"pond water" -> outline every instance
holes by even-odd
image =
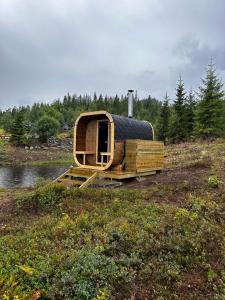
[[[32,166],[12,166],[0,167],[0,188],[11,188],[28,187],[32,187],[35,183],[37,178],[39,177],[52,180],[56,178],[64,172],[71,166],[69,165],[64,165],[60,164],[62,165],[54,165]]]

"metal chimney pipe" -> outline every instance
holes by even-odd
[[[133,94],[134,90],[128,90],[128,116],[129,118],[133,118]]]

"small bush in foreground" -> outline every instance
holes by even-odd
[[[213,188],[217,188],[221,182],[217,176],[215,175],[213,175],[208,178],[208,182],[209,186]]]
[[[30,208],[34,208],[43,210],[47,211],[51,211],[56,209],[58,204],[59,204],[64,197],[64,192],[67,190],[62,185],[56,184],[49,184],[45,186],[37,188],[36,190],[31,192],[27,192],[23,194],[18,196],[16,200],[17,206],[20,209]]]

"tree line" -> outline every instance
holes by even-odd
[[[154,127],[157,139],[166,142],[171,142],[175,143],[201,137],[202,138],[225,137],[225,106],[223,85],[217,76],[214,64],[211,62],[207,69],[206,74],[198,91],[186,91],[182,77],[179,78],[176,89],[176,99],[172,102],[166,93],[164,100],[160,101],[150,96],[144,99],[139,100],[136,94],[134,101],[134,118],[150,121]],[[76,119],[80,113],[87,111],[106,110],[112,113],[127,116],[127,110],[128,100],[126,96],[117,96],[111,97],[94,94],[93,96],[87,95],[74,95],[66,94],[62,100],[58,99],[50,103],[35,103],[30,106],[22,106],[4,111],[0,111],[0,125],[6,132],[11,133],[11,139],[14,144],[19,145],[29,145],[33,139],[38,139],[42,142],[46,142],[49,136],[54,136],[63,131],[69,131],[73,126]]]
[[[66,94],[62,100],[58,99],[49,104],[41,103],[36,103],[30,106],[22,106],[4,111],[0,111],[0,127],[12,135],[11,139],[14,144],[19,145],[28,145],[34,139],[38,139],[42,142],[46,142],[49,136],[54,136],[63,131],[69,131],[73,126],[80,113],[88,111],[105,110],[109,111],[111,113],[127,116],[127,111],[128,101],[127,96],[120,96],[116,95],[113,97],[98,95],[95,92],[93,96],[85,95],[79,95],[81,96]],[[161,108],[161,102],[150,96],[140,101],[136,97],[134,101],[134,117],[136,118],[150,121],[156,125],[158,116]]]

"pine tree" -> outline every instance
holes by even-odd
[[[104,107],[104,103],[102,94],[100,94],[96,104],[96,109],[99,110],[103,110],[104,109],[103,105]]]
[[[199,102],[196,115],[196,124],[195,131],[197,136],[204,138],[217,137],[224,136],[225,124],[224,99],[224,94],[222,81],[218,79],[215,66],[212,60],[208,66],[206,73],[206,77],[202,81],[202,85],[199,89]]]
[[[18,112],[16,116],[15,117],[11,130],[11,139],[12,143],[13,143],[18,146],[20,145],[24,145],[25,141],[25,134],[26,132],[24,124],[24,116],[22,112]]]
[[[177,85],[176,92],[176,99],[174,102],[174,116],[170,133],[171,138],[173,142],[180,142],[185,140],[187,136],[186,112],[185,106],[186,98],[186,94],[183,81],[181,77],[180,77]]]
[[[169,105],[169,98],[167,94],[168,93],[166,93],[160,113],[158,121],[157,131],[158,133],[157,135],[159,140],[161,140],[165,142],[168,140],[169,118],[170,114]]]
[[[120,114],[124,113],[123,112],[123,109],[121,109],[120,102],[120,100],[117,94],[116,94],[114,98],[113,99],[113,112]]]
[[[94,92],[93,101],[96,102],[97,102],[98,98],[96,92]]]
[[[186,99],[186,122],[187,138],[189,138],[194,135],[193,134],[195,121],[194,113],[195,114],[196,103],[193,91],[191,88],[188,97]]]

